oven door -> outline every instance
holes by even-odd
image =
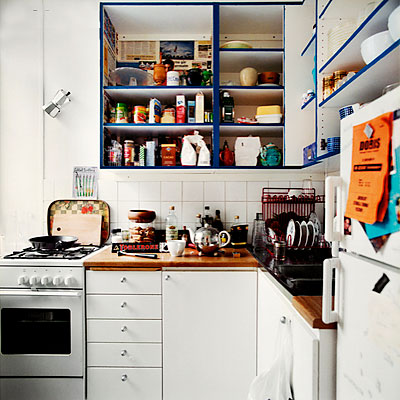
[[[0,376],[59,376],[68,377],[83,376],[83,337],[83,290],[51,290],[33,291],[29,289],[18,289],[16,290],[0,290]]]

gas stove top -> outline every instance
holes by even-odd
[[[62,250],[39,250],[32,247],[24,249],[20,251],[15,251],[8,255],[4,256],[4,259],[35,259],[66,260],[78,260],[83,258],[100,248],[96,246],[75,246]]]

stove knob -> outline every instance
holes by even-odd
[[[29,280],[29,282],[31,286],[35,286],[39,284],[40,284],[40,277],[36,276],[32,276]]]
[[[66,286],[72,286],[75,280],[74,277],[70,276],[67,276],[64,280],[65,287]]]
[[[18,285],[27,285],[29,282],[29,278],[26,276],[19,276],[17,281]]]
[[[45,286],[50,284],[52,283],[52,279],[51,277],[46,275],[47,276],[42,277],[41,282],[41,284]]]
[[[53,280],[54,287],[55,286],[60,286],[63,282],[63,280],[62,276],[55,276]]]

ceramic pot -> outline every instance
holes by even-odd
[[[153,68],[153,78],[157,86],[163,85],[166,80],[166,66],[163,64],[155,64]]]
[[[241,86],[255,86],[257,82],[258,78],[258,74],[256,69],[252,67],[244,67],[240,72],[240,82]]]

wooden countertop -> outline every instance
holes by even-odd
[[[292,303],[294,307],[312,328],[319,329],[336,329],[337,327],[336,323],[325,324],[322,320],[322,296],[294,296],[292,299]]]
[[[250,253],[247,249],[234,249],[228,248],[224,249],[224,255],[216,256],[203,256],[199,257],[197,251],[193,249],[186,249],[182,257],[171,257],[169,253],[158,253],[159,259],[151,259],[128,256],[120,256],[116,253],[111,253],[111,246],[107,246],[102,250],[83,262],[86,269],[97,270],[119,270],[123,269],[132,270],[147,270],[154,271],[166,269],[180,269],[191,270],[195,269],[204,270],[216,270],[220,269],[225,270],[254,269],[258,267],[258,262]],[[234,258],[232,252],[240,252],[240,258]]]

